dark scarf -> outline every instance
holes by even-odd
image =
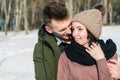
[[[95,64],[96,64],[95,58],[94,60],[90,55],[88,55],[90,54],[85,51],[86,48],[81,45],[77,43],[73,40],[71,43],[65,50],[67,56],[71,61],[76,62],[83,65],[89,66]],[[105,44],[103,40],[99,40],[98,42],[99,42],[102,49],[107,60],[111,58],[113,55],[114,57],[114,53],[115,55],[117,48],[116,50],[116,46],[114,42],[110,39],[106,41],[106,42]]]

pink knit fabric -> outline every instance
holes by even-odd
[[[66,52],[63,52],[60,57],[59,61],[58,68],[57,80],[98,80],[98,74],[99,76],[99,80],[115,80],[117,79],[113,79],[110,74],[109,70],[107,66],[107,62],[106,59],[102,59],[97,61],[98,71],[97,70],[96,65],[88,66],[81,65],[75,62],[71,62],[67,57],[65,53]],[[117,55],[116,54],[111,58],[117,59]]]

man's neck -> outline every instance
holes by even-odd
[[[70,44],[72,42],[69,40],[62,40],[56,36],[54,36],[57,42],[57,45],[60,45],[63,41],[63,43]]]

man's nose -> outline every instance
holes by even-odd
[[[71,29],[69,27],[66,31],[67,34],[71,34]]]

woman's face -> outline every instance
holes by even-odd
[[[71,26],[72,24],[71,29],[72,27],[72,35],[75,41],[79,44],[83,45],[84,47],[88,47],[89,46],[89,42],[88,35],[86,27],[78,22],[72,22]]]

